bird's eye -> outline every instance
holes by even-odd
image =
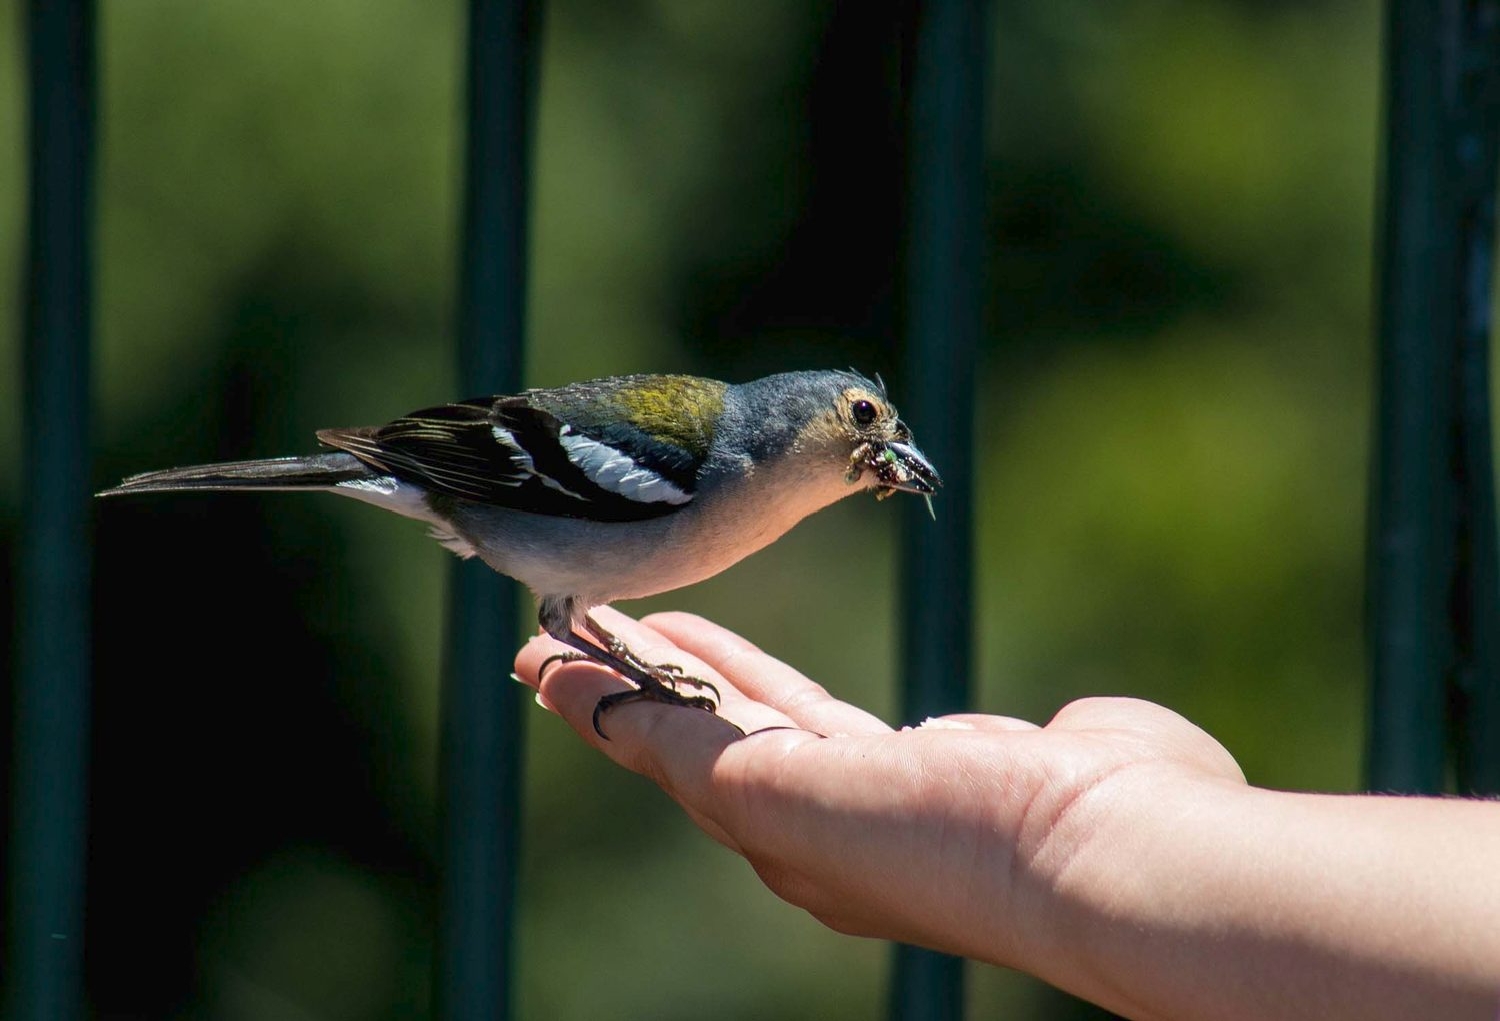
[[[873,402],[862,399],[856,401],[852,404],[851,411],[854,421],[861,426],[869,426],[877,416],[877,412]]]

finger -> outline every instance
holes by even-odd
[[[803,728],[826,736],[889,733],[891,728],[873,714],[831,696],[823,687],[733,632],[696,615],[674,612],[651,615],[642,623],[712,667],[746,695],[772,707]]]
[[[734,724],[745,734],[796,727],[792,720],[772,708],[747,697],[721,675],[650,628],[612,609],[600,608],[594,611],[596,621],[625,642],[638,657],[648,662],[669,663],[718,687],[722,698],[717,713],[644,701],[627,703],[608,709],[604,725],[611,740],[602,741],[592,727],[593,710],[601,696],[630,689],[630,685],[608,668],[584,670],[587,661],[559,662],[547,669],[538,684],[542,663],[569,649],[544,634],[532,639],[519,653],[515,664],[523,681],[538,686],[542,698],[579,730],[580,735],[632,769],[637,765],[621,758],[636,751],[622,747],[617,737],[623,722],[637,717],[649,721],[664,711],[676,714],[689,713]],[[579,716],[567,710],[585,701],[589,709],[587,726],[579,728]],[[643,725],[631,724],[632,730],[643,730]]]
[[[612,708],[602,720],[609,740],[600,739],[593,727],[593,712],[600,696],[622,689],[620,679],[604,666],[583,660],[564,663],[548,671],[541,686],[545,702],[584,739],[619,764],[654,781],[685,808],[701,828],[736,852],[741,848],[718,821],[724,814],[725,783],[721,771],[737,775],[746,756],[776,755],[790,743],[821,741],[818,736],[793,728],[768,729],[747,737],[720,716],[697,709],[647,702],[629,703]],[[725,771],[722,766],[731,756],[737,761]],[[534,644],[550,643],[551,639],[537,638]]]
[[[1238,764],[1224,747],[1210,735],[1176,712],[1145,700],[1121,697],[1093,697],[1078,700],[1063,707],[1048,725],[1048,729],[1079,731],[1098,730],[1132,735],[1145,747],[1159,754],[1169,750],[1181,759],[1192,762],[1209,771],[1243,783],[1244,775]]]
[[[618,677],[606,667],[588,660],[572,660],[549,667],[543,682],[548,694],[538,691],[536,697],[537,704],[572,727],[585,741],[596,746],[615,762],[656,782],[681,805],[693,821],[711,837],[731,850],[742,853],[738,844],[716,821],[704,814],[695,803],[702,784],[688,781],[679,771],[670,770],[658,760],[661,756],[646,748],[629,725],[615,725],[616,716],[624,716],[625,705],[610,711],[603,721],[611,740],[601,741],[593,728],[593,710],[602,695],[621,689]],[[693,758],[712,757],[715,753],[711,747],[685,750],[679,756],[680,769],[690,769]],[[673,709],[684,714],[692,713],[709,719],[708,714],[698,710],[661,706],[663,710]],[[735,736],[731,728],[721,719],[716,726]],[[539,646],[546,646],[545,640],[540,638],[532,640]],[[554,680],[554,670],[560,675]]]
[[[589,712],[579,735],[614,756],[622,721],[649,707],[680,712],[693,712],[717,719],[744,734],[766,729],[795,726],[785,715],[745,697],[719,675],[680,650],[662,643],[629,641],[632,650],[644,660],[677,666],[687,675],[710,683],[720,692],[715,712],[645,700],[627,702],[606,708],[598,720],[608,739],[602,739],[594,729],[593,711],[601,697],[633,689],[633,685],[612,670],[595,661],[561,656],[570,648],[544,635],[532,638],[516,657],[517,672],[523,681],[536,688],[541,699],[573,725],[577,720],[565,710],[565,704],[588,698]],[[683,691],[690,695],[698,692],[684,684]]]
[[[542,669],[546,662],[569,648],[545,635],[535,637],[517,654],[517,677],[538,689],[538,702],[567,721],[581,737],[620,764],[655,781],[680,803],[699,827],[730,849],[743,854],[738,842],[713,817],[715,799],[702,763],[716,760],[725,744],[743,736],[724,722],[729,719],[747,733],[770,732],[797,734],[791,719],[745,696],[723,677],[651,629],[613,610],[595,610],[596,620],[647,662],[669,662],[718,686],[722,697],[719,715],[695,709],[645,702],[624,704],[610,709],[602,722],[610,740],[601,740],[593,727],[593,713],[600,697],[630,686],[607,667],[585,660],[557,661]],[[681,748],[683,732],[693,739]],[[685,732],[678,724],[689,724]]]
[[[676,666],[689,676],[707,681],[719,689],[718,715],[734,723],[747,733],[771,727],[794,726],[793,722],[784,715],[743,694],[732,682],[726,685],[724,677],[707,664],[683,650],[657,631],[612,608],[600,607],[590,612],[595,621],[625,643],[636,657],[647,663]],[[631,686],[622,679],[614,690],[626,690]],[[608,711],[611,717],[634,702]],[[565,650],[560,647],[547,654],[552,655]]]
[[[1048,724],[1049,729],[1077,731],[1104,730],[1137,734],[1154,739],[1178,739],[1189,738],[1202,732],[1194,724],[1172,710],[1145,700],[1126,697],[1095,696],[1078,699],[1063,706]]]

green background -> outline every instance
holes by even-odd
[[[1372,227],[1377,173],[1379,5],[1360,2],[1008,0],[994,8],[987,116],[987,309],[978,402],[977,708],[1039,720],[1084,694],[1131,694],[1163,702],[1211,730],[1262,786],[1355,789],[1363,729],[1362,544],[1370,411]],[[152,497],[98,508],[95,705],[87,953],[90,1002],[101,1018],[411,1018],[428,1009],[434,904],[437,678],[447,555],[414,525],[347,501],[271,495]],[[457,396],[452,356],[462,115],[462,6],[425,1],[135,0],[101,5],[96,383],[97,484],[152,467],[308,450],[318,426],[368,424]],[[559,0],[546,6],[536,139],[528,384],[544,385],[625,371],[690,371],[741,379],[780,369],[848,365],[884,373],[899,407],[903,52],[896,3]],[[832,934],[764,891],[746,865],[701,836],[648,782],[618,771],[537,710],[529,727],[517,1001],[523,1018],[876,1017],[884,1000],[885,946]],[[895,508],[847,500],[718,579],[626,609],[690,608],[738,630],[840,694],[894,721]],[[19,349],[25,192],[22,10],[0,3],[0,362],[0,566],[12,572],[19,500]],[[1053,1018],[1091,1014],[1021,975],[974,967],[972,1015]]]

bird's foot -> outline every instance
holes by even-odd
[[[646,701],[667,705],[701,709],[712,714],[716,713],[718,705],[717,699],[701,695],[683,695],[665,683],[654,682],[642,686],[609,694],[601,697],[596,704],[592,717],[593,728],[603,740],[610,740],[602,727],[602,715],[616,706],[633,702]]]
[[[701,691],[712,692],[714,704],[720,701],[720,694],[716,686],[709,681],[687,674],[682,667],[674,664],[655,664],[646,662],[638,656],[619,638],[611,635],[607,643],[610,653],[639,673],[674,691],[680,686],[685,686]],[[631,675],[633,680],[639,682],[639,678]]]
[[[585,655],[613,669],[636,686],[632,689],[603,696],[596,705],[592,720],[594,728],[601,738],[608,740],[601,723],[603,714],[617,705],[638,701],[649,701],[661,704],[701,709],[716,714],[721,696],[716,686],[709,681],[687,674],[681,667],[671,664],[653,664],[642,659],[621,639],[585,614],[582,624],[594,643],[589,642],[570,628],[559,633],[550,628],[549,632]],[[688,688],[704,694],[684,694],[679,688]]]
[[[556,653],[545,658],[538,668],[538,684],[553,664],[582,661],[601,663],[615,670],[634,683],[636,687],[601,697],[596,704],[592,717],[593,727],[602,739],[609,740],[601,725],[602,714],[616,705],[637,701],[652,701],[662,704],[701,709],[710,713],[716,713],[719,697],[718,689],[712,683],[687,675],[680,666],[650,664],[636,656],[623,642],[611,636],[607,651],[594,650],[589,653],[571,650]],[[685,695],[676,690],[679,685],[712,692],[712,698],[705,695]]]

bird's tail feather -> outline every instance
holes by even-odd
[[[97,495],[104,496],[167,491],[288,490],[328,489],[345,483],[374,478],[376,473],[353,456],[342,451],[304,456],[220,463],[160,470],[134,475]]]

